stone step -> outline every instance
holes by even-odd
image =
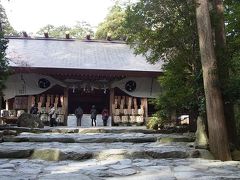
[[[73,143],[104,143],[123,142],[142,143],[151,142],[155,142],[157,141],[161,143],[182,142],[193,142],[194,138],[187,136],[170,134],[172,135],[160,134],[154,134],[132,133],[123,133],[119,134],[105,133],[92,133],[84,134],[74,133],[70,134],[52,133],[42,133],[38,134],[30,133],[22,133],[17,136],[4,136],[3,139],[4,142],[52,142]]]
[[[214,160],[206,160],[198,158],[190,158],[186,159],[124,159],[100,160],[94,159],[82,161],[48,161],[32,159],[0,159],[0,176],[2,180],[42,180],[74,180],[78,179],[85,180],[101,180],[105,179],[110,180],[174,180],[180,179],[201,180],[240,179],[240,161],[227,161],[223,162]]]
[[[111,158],[112,159],[116,159],[129,158],[133,159],[138,158],[156,159],[165,158],[182,158],[199,157],[200,152],[191,147],[187,147],[186,144],[182,143],[160,144],[159,142],[151,143],[92,143],[62,143],[52,142],[48,143],[26,142],[17,143],[11,142],[5,142],[1,143],[0,150],[0,158],[27,158],[49,160],[78,160],[89,159],[93,158],[102,160]]]
[[[7,126],[1,126],[0,124],[0,131],[7,130],[13,130],[18,132],[19,133],[23,132],[38,133],[65,133],[63,134],[70,133],[79,133],[83,134],[90,133],[138,133],[149,134],[162,133],[159,131],[152,130],[146,129],[146,127],[145,126],[133,127],[90,127],[52,127],[46,126],[43,128],[29,128],[25,127]]]

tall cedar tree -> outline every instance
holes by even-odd
[[[209,140],[210,149],[216,159],[219,159],[224,161],[231,160],[231,156],[230,152],[225,119],[224,112],[223,100],[219,83],[218,71],[217,66],[217,61],[215,55],[212,37],[212,31],[209,12],[209,5],[208,0],[196,0],[196,16],[198,28],[199,40],[200,49],[203,75],[204,86],[206,101],[207,118],[208,122]]]
[[[222,91],[224,92],[228,89],[230,77],[230,71],[229,67],[230,63],[230,59],[226,43],[225,27],[224,12],[224,8],[223,1],[221,0],[213,0],[214,17],[213,22],[214,20],[215,38],[215,46],[217,62],[218,69],[221,86]],[[234,112],[233,103],[227,93],[223,93],[224,107],[224,113],[225,115],[229,141],[234,144],[237,145],[237,141],[236,124],[234,118]]]

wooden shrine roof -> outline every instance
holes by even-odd
[[[76,75],[99,75],[110,76],[108,75],[117,76],[157,76],[162,73],[162,61],[154,65],[147,63],[145,57],[138,55],[134,55],[133,50],[126,44],[122,42],[102,41],[90,41],[68,40],[62,40],[62,41],[51,39],[38,39],[10,38],[8,43],[7,56],[10,61],[10,66],[17,72],[32,72],[45,74]]]

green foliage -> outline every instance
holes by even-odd
[[[68,27],[64,25],[56,27],[50,24],[47,25],[40,29],[37,33],[39,35],[43,36],[44,32],[44,31],[48,31],[49,37],[58,38],[65,38],[65,32],[68,31],[69,31],[71,37],[77,38],[79,39],[83,39],[86,37],[87,33],[90,33],[91,36],[93,36],[93,31],[91,25],[86,22],[77,22],[75,26],[71,27]]]
[[[236,103],[240,101],[240,94],[239,96],[240,88],[240,48],[239,50],[240,42],[240,30],[239,32],[240,26],[240,2],[238,1],[230,0],[226,0],[225,2],[226,6],[225,11],[226,31],[227,37],[226,35],[228,50],[230,55],[228,61],[228,65],[230,69],[230,78],[229,83],[226,89],[226,92],[230,98],[232,102]]]
[[[9,36],[17,36],[20,34],[15,30],[14,29],[10,24],[7,17],[5,10],[1,4],[0,5],[0,10],[1,14],[0,12],[0,17],[2,25],[3,31],[4,31],[4,35]]]
[[[96,33],[96,39],[106,39],[106,38],[109,32],[111,34],[111,38],[115,40],[123,40],[125,37],[123,33],[123,27],[122,25],[125,19],[125,9],[122,7],[117,3],[111,9],[104,21],[98,25]]]
[[[229,56],[227,60],[227,66],[229,67],[230,71],[230,78],[227,85],[225,89],[226,89],[224,93],[228,96],[230,101],[234,104],[235,104],[235,118],[238,136],[240,136],[240,108],[239,110],[240,104],[240,93],[239,95],[240,89],[240,40],[240,30],[239,32],[240,26],[240,1],[232,0],[226,0],[224,1],[225,5],[225,11],[226,37]]]
[[[202,76],[201,71],[197,72],[200,74],[194,74],[194,72],[190,69],[188,64],[186,62],[184,58],[183,60],[184,55],[179,55],[177,58],[165,64],[164,68],[164,76],[160,77],[159,81],[164,90],[160,96],[155,101],[156,108],[159,110],[160,117],[167,119],[172,111],[175,110],[179,113],[191,113],[191,111],[197,111],[196,114],[205,112],[205,108],[203,98],[202,80]]]
[[[124,25],[128,35],[128,41],[135,50],[136,53],[145,55],[148,60],[153,63],[159,60],[160,58],[165,59],[170,59],[180,51],[187,49],[194,48],[195,51],[198,42],[194,11],[193,1],[186,0],[179,2],[180,1],[162,0],[153,0],[147,1],[141,0],[140,2],[128,7],[126,13],[126,21]],[[193,56],[196,54],[189,54],[189,56]]]
[[[231,52],[231,54],[233,53],[239,53],[240,49],[239,50],[240,38],[240,30],[239,32],[240,26],[240,1],[232,0],[225,0],[225,13],[226,29],[227,39],[227,43]],[[239,54],[237,54],[235,55],[239,56]]]
[[[240,102],[237,106],[236,104],[235,111],[235,115],[237,131],[238,136],[240,136],[240,107],[239,109],[240,105]]]
[[[132,48],[134,48],[136,54],[141,54],[145,56],[150,63],[155,63],[161,59],[166,62],[163,68],[164,76],[158,78],[163,89],[163,92],[155,102],[156,107],[158,110],[158,115],[163,119],[167,119],[172,111],[175,110],[180,113],[184,111],[189,113],[196,111],[195,115],[206,110],[203,105],[204,94],[203,96],[203,88],[201,66],[199,53],[197,29],[195,17],[195,10],[194,1],[185,0],[181,1],[163,0],[148,0],[150,1],[141,0],[141,1],[128,7],[126,11],[126,20],[124,23],[124,29],[128,37],[128,42]]]
[[[236,103],[240,103],[240,93],[239,95],[240,89],[240,53],[234,53],[232,59],[230,59],[231,63],[230,67],[231,73],[229,83],[225,92],[230,98],[231,102]]]
[[[7,47],[8,39],[7,41],[4,37],[4,32],[0,31],[0,97],[2,94],[2,90],[3,90],[5,86],[4,84],[8,74],[8,61],[5,56],[6,56],[6,52],[5,52]]]
[[[7,78],[8,74],[8,61],[6,57],[6,52],[8,40],[4,38],[4,33],[10,33],[11,27],[8,21],[7,17],[5,13],[5,11],[1,4],[0,5],[0,12],[1,10],[0,19],[0,99],[3,94],[2,95],[2,91],[5,87],[5,82]],[[0,107],[1,109],[1,104]]]
[[[77,24],[70,30],[70,34],[75,37],[77,38],[84,39],[89,32],[92,38],[94,35],[93,29],[90,24],[86,23],[88,22],[82,21],[84,22],[77,22]]]
[[[155,114],[153,117],[149,118],[149,119],[146,125],[147,128],[150,129],[158,130],[160,126],[161,128],[164,124],[165,122],[166,121],[160,118],[159,117],[159,116]]]

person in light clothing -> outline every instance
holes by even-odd
[[[55,108],[53,104],[51,104],[50,107],[49,115],[50,117],[50,127],[57,126],[56,116],[56,112]]]

